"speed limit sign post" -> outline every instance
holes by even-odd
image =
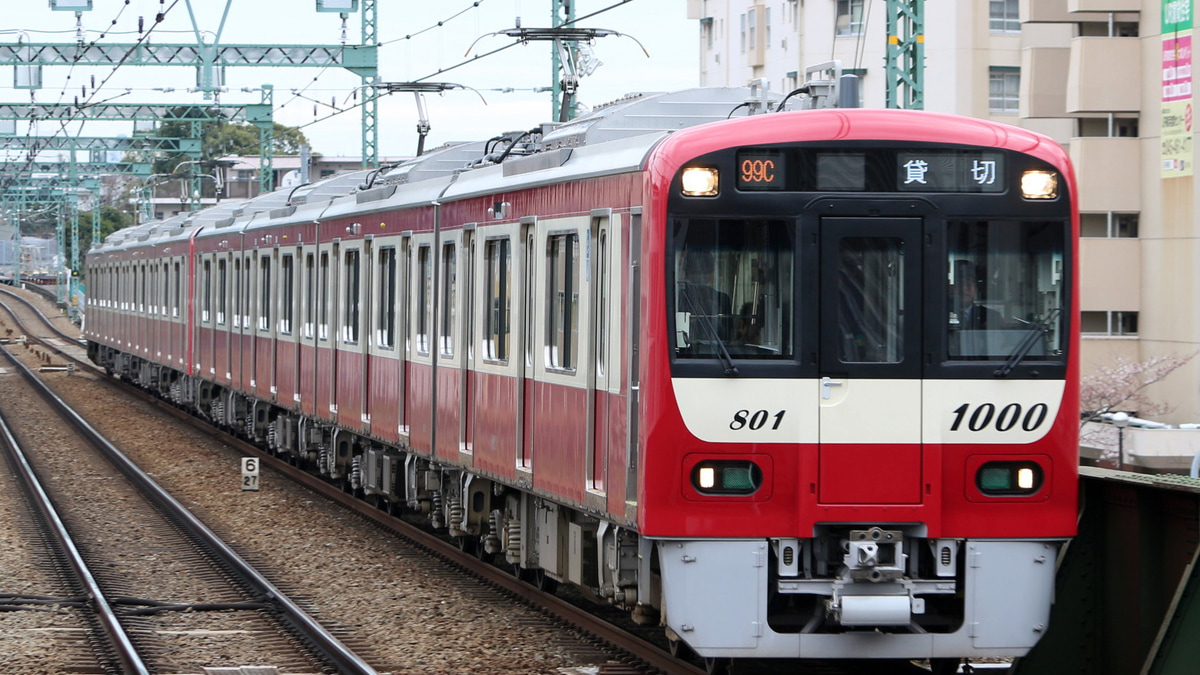
[[[258,458],[254,457],[241,457],[242,477],[242,491],[259,491],[259,475],[260,471]]]

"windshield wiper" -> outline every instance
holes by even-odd
[[[680,284],[683,291],[683,296],[691,312],[700,319],[700,323],[709,334],[716,348],[716,355],[724,367],[724,375],[729,376],[737,376],[739,372],[710,318],[707,314],[699,313],[697,303],[690,291],[691,283],[684,282]]]
[[[1029,328],[1020,342],[1004,364],[994,371],[995,377],[1006,377],[1024,358],[1032,349],[1040,337],[1048,333],[1061,312],[1061,308],[1056,307],[1050,311],[1042,321],[1033,325]]]

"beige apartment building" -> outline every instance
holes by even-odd
[[[1200,227],[1197,179],[1190,173],[1196,154],[1191,144],[1190,21],[1194,0],[925,0],[925,109],[1004,122],[1042,132],[1067,147],[1076,167],[1082,216],[1081,269],[1084,373],[1119,357],[1140,361],[1163,355],[1189,355],[1200,351],[1200,272]],[[837,59],[861,80],[862,106],[885,106],[886,0],[688,0],[688,17],[699,23],[701,85],[738,85],[764,79],[771,91],[787,93],[803,82],[805,66]],[[1200,422],[1200,360],[1199,356],[1152,388],[1151,396],[1173,408],[1155,419],[1172,424]],[[1174,47],[1178,63],[1170,62],[1171,104],[1165,103],[1164,68]],[[1164,119],[1171,150],[1163,152]],[[1164,36],[1164,16],[1175,22]]]

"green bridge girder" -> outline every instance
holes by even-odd
[[[142,151],[146,152],[163,151],[200,155],[202,142],[199,138],[149,137],[137,136],[128,138],[116,137],[35,136],[22,136],[4,137],[0,136],[0,148],[30,151]]]
[[[324,45],[284,44],[273,45],[233,44],[214,45],[134,43],[110,44],[9,43],[0,45],[0,65],[25,66],[59,66],[63,65],[98,66],[105,65],[199,67],[212,66],[303,67],[342,67],[362,77],[375,77],[378,64],[378,50],[376,45]]]
[[[1080,490],[1081,510],[1079,533],[1067,546],[1058,564],[1056,598],[1044,637],[1027,656],[1019,660],[1011,671],[1019,675],[1191,675],[1197,672],[1200,652],[1200,568],[1197,564],[1200,551],[1200,480],[1173,475],[1147,475],[1082,466]]]
[[[73,120],[81,111],[86,110],[86,121],[145,121],[168,122],[180,121],[199,122],[241,120],[252,124],[273,123],[273,112],[269,104],[141,104],[101,103],[78,106],[67,104],[0,103],[0,119],[25,120]]]

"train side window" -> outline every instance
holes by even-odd
[[[291,335],[294,316],[294,255],[290,254],[281,255],[280,268],[281,302],[280,308],[279,331],[284,334]]]
[[[306,253],[305,258],[305,281],[303,302],[304,314],[303,337],[307,339],[313,339],[314,335],[315,321],[316,278],[315,257],[313,253]]]
[[[203,289],[201,299],[202,304],[201,309],[201,321],[207,323],[211,321],[212,301],[211,295],[212,285],[212,265],[211,260],[204,260],[203,264],[202,285]]]
[[[433,280],[432,273],[432,264],[429,245],[419,246],[417,258],[418,286],[418,297],[416,307],[418,313],[416,331],[417,345],[417,352],[421,355],[428,355],[430,348],[430,339],[429,334],[431,321],[432,305],[431,301]]]
[[[176,318],[180,317],[180,313],[182,290],[182,277],[181,264],[177,259],[174,263],[174,276],[173,287],[174,291],[172,309],[172,316]]]
[[[259,302],[258,306],[259,312],[257,326],[260,331],[269,331],[271,326],[271,264],[271,259],[269,255],[265,255],[260,258],[259,293]]]
[[[170,302],[171,296],[170,291],[171,285],[170,266],[170,262],[164,262],[161,268],[161,277],[160,281],[162,290],[162,303],[160,311],[163,316],[169,316],[170,312]]]
[[[242,329],[247,329],[251,328],[250,317],[252,310],[253,292],[252,279],[253,269],[250,255],[246,255],[243,262],[242,271],[242,293],[239,300],[240,304],[241,322]]]
[[[217,296],[216,323],[223,326],[226,322],[227,302],[227,262],[224,258],[217,261],[218,274],[217,272]]]
[[[241,262],[240,257],[235,257],[233,264],[232,317],[232,328],[241,328],[241,308],[243,300],[242,285]]]
[[[329,253],[323,251],[320,255],[319,276],[319,296],[317,304],[318,308],[318,338],[323,341],[329,340],[328,304],[329,296]]]
[[[456,247],[453,242],[443,244],[442,248],[441,269],[442,276],[440,324],[440,355],[445,357],[454,356],[454,339],[457,263]]]
[[[356,250],[348,250],[344,256],[344,308],[342,326],[342,340],[346,343],[356,344],[359,340],[359,328],[361,302],[360,291],[360,252]]]
[[[578,353],[579,258],[579,238],[577,233],[550,235],[547,240],[547,325],[545,363],[548,368],[564,371],[572,371],[576,368]]]
[[[395,347],[396,301],[396,250],[393,246],[380,249],[378,265],[379,269],[378,312],[376,320],[376,342],[379,347],[385,349],[391,349]]]
[[[508,238],[490,240],[485,243],[487,304],[484,319],[485,328],[484,345],[484,355],[487,360],[506,362],[509,356],[510,337],[511,287],[511,259],[510,242]]]

